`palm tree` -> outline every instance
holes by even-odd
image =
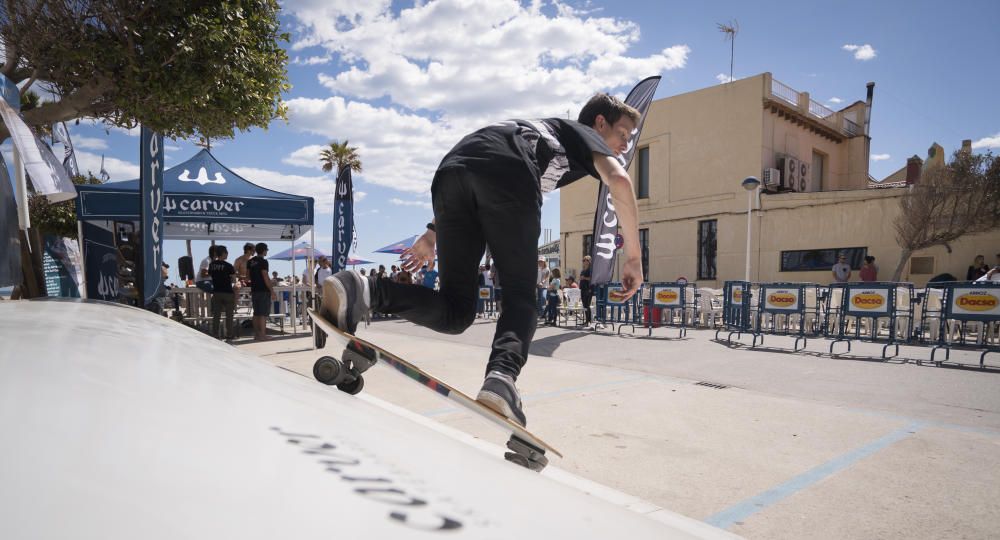
[[[355,172],[362,172],[362,166],[360,158],[357,152],[357,147],[350,147],[345,139],[342,144],[335,141],[330,143],[328,148],[323,149],[320,153],[320,160],[322,163],[322,170],[325,172],[331,172],[335,167],[338,173],[346,167],[348,167]]]

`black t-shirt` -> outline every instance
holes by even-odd
[[[589,290],[591,287],[591,268],[588,267],[587,269],[581,270],[580,275],[579,288],[582,290]]]
[[[587,175],[600,178],[593,164],[593,152],[613,157],[614,153],[595,130],[576,121],[554,118],[538,120],[510,120],[490,125],[463,138],[444,158],[438,169],[455,168],[465,168],[482,176],[503,180],[526,174],[535,179],[543,193],[560,188]]]
[[[219,293],[233,293],[232,282],[232,277],[235,273],[235,268],[229,262],[221,260],[215,260],[210,263],[208,271],[212,279],[214,292]]]
[[[252,292],[267,292],[269,289],[265,281],[265,276],[269,270],[268,261],[264,258],[258,255],[253,257],[248,261],[247,266]]]

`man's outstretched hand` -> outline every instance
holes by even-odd
[[[402,252],[402,265],[403,269],[409,272],[415,272],[422,268],[425,264],[429,264],[434,261],[435,255],[436,233],[428,229],[424,234],[417,239],[413,245]]]
[[[641,259],[637,257],[626,259],[622,267],[621,273],[622,277],[622,284],[625,289],[625,299],[629,299],[636,293],[643,282],[642,267]]]

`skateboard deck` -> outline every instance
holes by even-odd
[[[510,435],[507,447],[512,451],[504,455],[508,460],[539,472],[548,462],[544,452],[549,451],[562,458],[560,452],[521,426],[402,358],[362,339],[345,332],[332,324],[310,307],[308,312],[314,325],[314,332],[321,331],[334,341],[334,347],[328,347],[324,339],[316,339],[317,348],[336,348],[343,345],[343,352],[339,358],[322,357],[314,364],[314,376],[320,381],[352,394],[360,392],[363,387],[362,372],[372,365],[381,364],[392,369],[451,402],[477,415]]]

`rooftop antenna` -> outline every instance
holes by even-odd
[[[735,39],[736,35],[739,31],[739,23],[735,19],[727,23],[717,23],[717,27],[719,31],[725,34],[724,39],[731,42],[731,50],[730,73],[729,82],[734,81],[734,70],[733,72],[734,61]]]

